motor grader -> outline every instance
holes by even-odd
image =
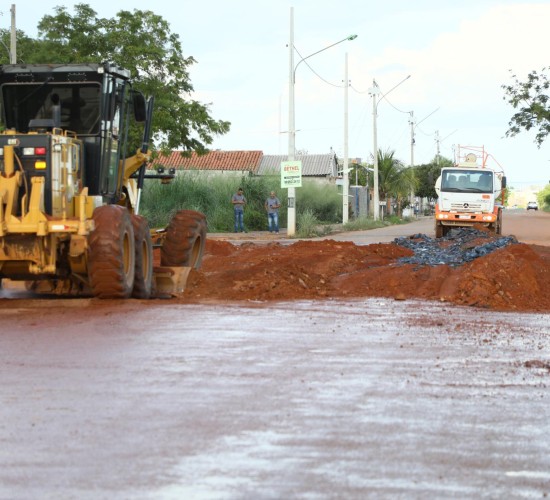
[[[200,266],[206,238],[206,217],[201,213],[187,210],[177,211],[165,229],[151,229],[146,219],[139,215],[139,203],[145,179],[170,176],[148,173],[147,166],[151,156],[149,148],[153,101],[134,89],[128,71],[109,63],[96,64],[21,64],[0,66],[0,280],[23,281],[28,289],[45,292],[89,294],[99,298],[143,298],[181,292],[190,269]],[[131,151],[131,138],[137,126],[143,130],[142,146]]]

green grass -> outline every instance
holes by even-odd
[[[376,221],[371,217],[362,216],[355,219],[349,221],[343,225],[343,230],[348,231],[352,231],[373,229],[383,227],[387,225],[384,220],[378,220]]]
[[[232,232],[234,223],[231,197],[241,186],[247,199],[244,221],[248,230],[254,231],[267,230],[267,217],[264,204],[271,191],[275,191],[282,204],[279,213],[280,227],[286,227],[287,219],[287,190],[280,188],[280,180],[279,176],[265,177],[209,175],[201,172],[180,172],[171,183],[167,184],[152,180],[146,182],[141,200],[140,213],[150,221],[151,227],[165,227],[176,210],[190,209],[202,212],[207,216],[209,232]],[[296,188],[296,218],[298,223],[308,224],[308,218],[314,216],[318,224],[337,223],[341,218],[341,198],[335,186],[306,180],[301,188]]]
[[[287,190],[280,188],[280,176],[266,176],[260,177],[211,174],[190,171],[179,173],[168,185],[156,180],[146,181],[141,199],[140,213],[148,219],[151,227],[156,228],[165,227],[175,212],[184,209],[196,210],[206,214],[209,232],[232,232],[234,225],[233,207],[231,203],[232,196],[239,187],[243,188],[247,201],[244,219],[245,227],[250,231],[267,231],[267,217],[264,204],[271,191],[275,191],[281,202],[279,213],[279,225],[283,228],[287,227]],[[302,187],[296,189],[296,236],[300,238],[323,236],[335,231],[334,225],[339,225],[337,229],[346,231],[371,229],[391,224],[398,224],[406,221],[395,216],[391,216],[382,221],[375,221],[371,218],[361,217],[341,226],[342,216],[342,199],[337,187],[331,184],[304,179]]]

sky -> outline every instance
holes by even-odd
[[[232,122],[230,133],[214,139],[211,150],[261,150],[265,154],[288,154],[289,105],[291,10],[293,15],[296,150],[316,155],[333,151],[343,159],[347,146],[348,158],[369,161],[374,149],[373,98],[369,92],[375,80],[384,98],[376,102],[376,138],[378,149],[394,152],[405,165],[428,163],[439,153],[453,161],[458,145],[482,147],[505,170],[509,185],[519,190],[550,183],[550,138],[538,149],[531,131],[509,139],[505,135],[514,110],[505,100],[502,85],[513,83],[513,73],[523,81],[529,72],[549,66],[550,29],[550,2],[511,0],[388,0],[381,2],[358,0],[221,0],[146,2],[142,0],[93,1],[87,2],[101,17],[112,18],[121,10],[150,10],[164,18],[181,40],[184,56],[191,56],[198,62],[189,68],[194,99],[208,104],[212,118]],[[55,15],[54,6],[66,6],[72,14],[73,3],[60,0],[15,0],[17,27],[30,36],[37,36],[36,26],[44,15]],[[10,2],[1,7],[0,26],[10,28]],[[348,81],[347,100],[345,88],[346,60]],[[358,35],[353,41],[343,40],[352,35]]]

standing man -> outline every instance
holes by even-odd
[[[268,226],[270,233],[274,232],[279,233],[278,216],[278,211],[280,207],[280,201],[277,197],[275,192],[271,191],[270,195],[267,199],[264,205],[268,215]]]
[[[245,197],[243,193],[243,189],[239,188],[236,193],[232,197],[232,203],[234,207],[234,229],[235,233],[239,232],[239,228],[243,232],[245,232],[244,221],[244,207],[247,202]]]

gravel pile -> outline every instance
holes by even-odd
[[[452,267],[456,267],[511,244],[518,243],[515,237],[511,236],[496,237],[490,233],[471,228],[454,228],[445,237],[437,239],[431,238],[424,234],[417,234],[412,236],[396,238],[393,243],[408,248],[414,252],[414,256],[401,258],[399,262],[413,264],[433,266],[445,264]],[[487,242],[480,243],[483,239]]]

